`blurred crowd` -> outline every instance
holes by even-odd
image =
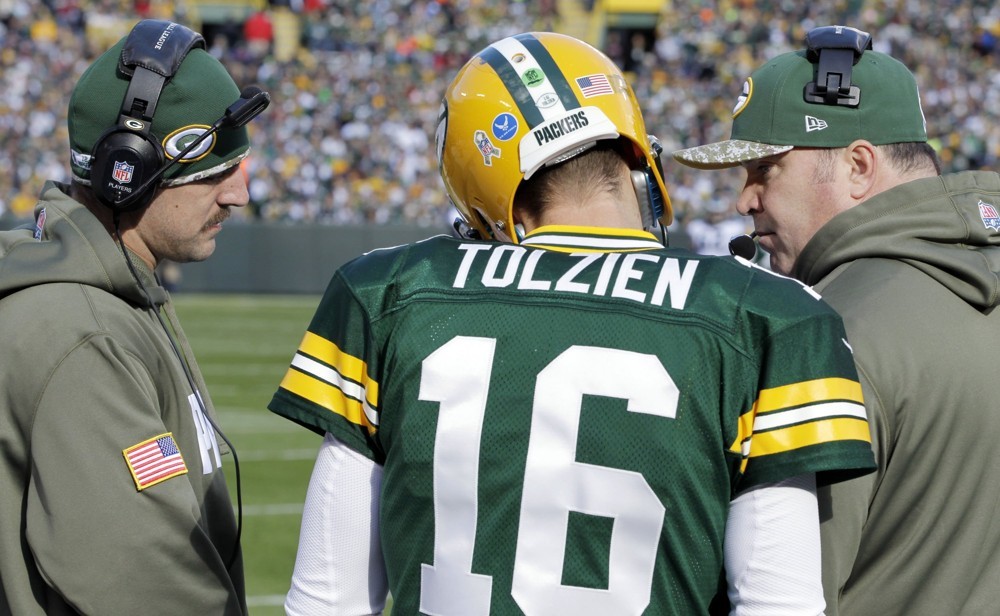
[[[454,214],[437,174],[433,139],[442,91],[457,69],[480,48],[503,36],[529,30],[559,30],[567,1],[585,11],[600,3],[572,0],[273,0],[260,11],[205,30],[211,52],[222,59],[241,85],[257,84],[271,92],[273,101],[265,116],[251,125],[254,153],[246,163],[252,202],[241,217],[282,222],[407,224],[448,229]],[[666,151],[727,138],[732,108],[748,73],[766,58],[801,46],[806,31],[816,25],[847,24],[872,32],[875,48],[900,58],[916,72],[930,133],[947,170],[995,167],[1000,150],[1000,48],[1000,7],[991,0],[837,0],[825,3],[802,3],[791,0],[705,0],[698,2],[665,2],[654,32],[612,31],[598,44],[626,69],[645,111],[649,131],[661,139]],[[155,17],[193,23],[191,8],[182,0],[0,0],[0,217],[28,217],[44,178],[69,179],[65,108],[75,80],[89,62],[124,33],[136,18]],[[666,177],[680,228],[693,219],[729,219],[741,175],[697,172],[666,160]]]

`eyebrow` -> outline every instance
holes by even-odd
[[[239,171],[241,165],[238,163],[230,167],[213,175],[197,180],[192,183],[200,183],[213,184],[218,183],[226,179],[238,171]]]

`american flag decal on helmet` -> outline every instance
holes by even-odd
[[[600,74],[594,74],[576,78],[576,82],[581,89],[584,98],[590,98],[594,96],[610,94],[615,93],[606,75]]]

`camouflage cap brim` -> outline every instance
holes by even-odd
[[[793,149],[794,145],[773,145],[737,139],[724,141],[675,151],[671,154],[677,161],[687,166],[702,169],[718,169],[734,167],[746,162],[780,154]]]

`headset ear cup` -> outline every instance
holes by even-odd
[[[155,193],[155,185],[149,187],[141,195],[134,192],[161,167],[164,159],[162,147],[144,134],[129,130],[114,128],[101,137],[95,145],[91,160],[91,181],[94,192],[102,203],[118,213],[136,210],[148,204]],[[125,198],[129,200],[125,206],[121,203]]]
[[[630,175],[634,191],[636,195],[642,219],[643,228],[647,230],[655,228],[663,212],[663,204],[660,192],[651,171],[645,170],[631,170]]]

